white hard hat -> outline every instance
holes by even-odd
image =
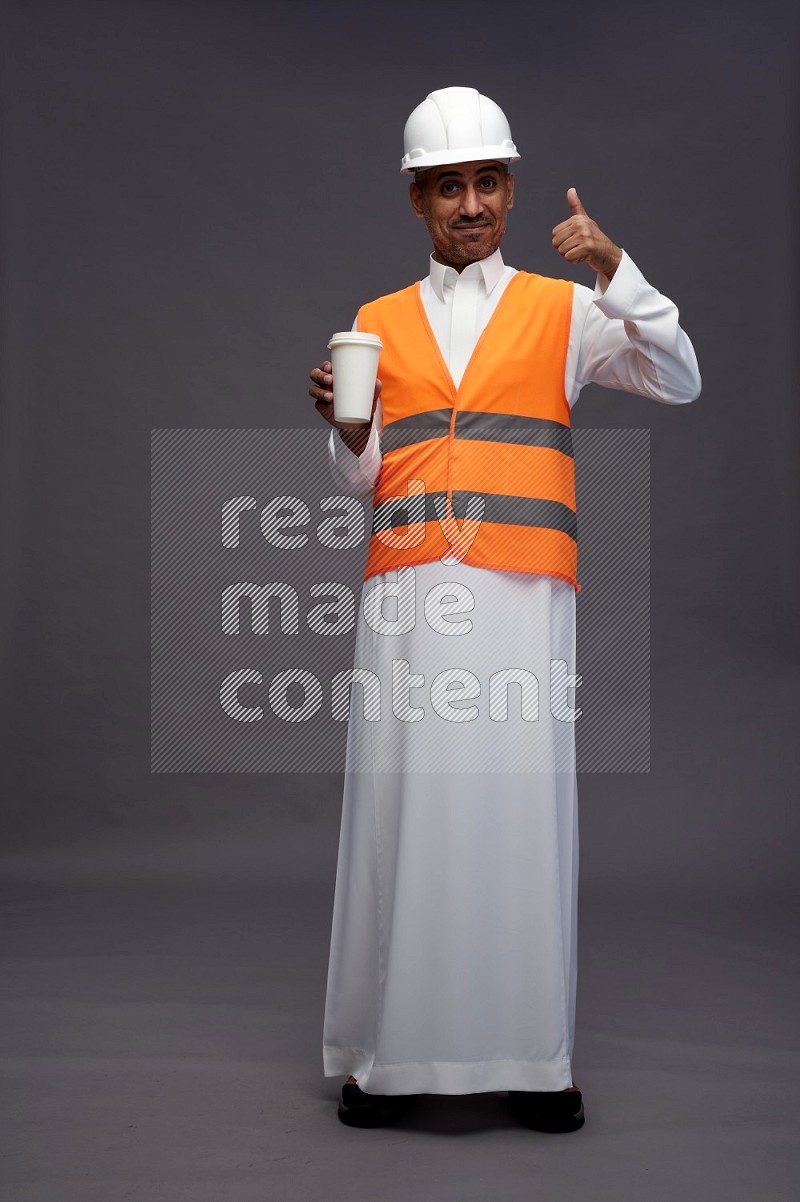
[[[413,110],[406,123],[404,133],[404,153],[401,163],[401,172],[412,174],[418,170],[453,163],[490,159],[507,163],[518,161],[520,157],[512,140],[508,121],[497,104],[473,88],[450,87],[431,92],[424,101]]]

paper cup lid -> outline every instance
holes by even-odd
[[[383,345],[379,337],[373,334],[357,331],[341,331],[333,334],[327,346],[331,350],[334,346],[343,345],[366,345],[382,349]]]

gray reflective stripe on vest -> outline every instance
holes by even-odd
[[[455,437],[553,448],[569,456],[573,456],[571,430],[568,425],[548,419],[508,414],[471,411],[459,411],[456,418],[454,433]]]
[[[410,523],[433,522],[439,520],[434,498],[439,497],[443,499],[447,496],[443,491],[435,493],[426,493],[415,496],[391,498],[377,505],[374,510],[372,530],[373,534],[399,526],[404,526]]]
[[[571,457],[573,453],[572,446],[571,427],[549,419],[508,414],[472,411],[458,411],[455,422],[454,437],[551,448]],[[453,410],[448,408],[410,415],[387,424],[383,429],[382,448],[385,452],[448,435]]]
[[[481,520],[499,524],[511,524],[560,530],[577,542],[577,519],[574,511],[562,503],[545,499],[498,494],[476,493],[456,490],[452,495],[454,515],[459,522],[463,521],[470,497],[481,496],[485,506]],[[372,533],[418,523],[439,521],[439,514],[436,505],[436,498],[440,498],[440,510],[444,514],[445,491],[416,496],[391,498],[379,504],[374,510]]]
[[[452,410],[448,409],[432,410],[398,419],[386,425],[382,433],[382,448],[384,452],[431,439],[448,435]]]
[[[515,524],[523,526],[540,527],[562,531],[572,539],[577,541],[577,514],[565,504],[547,499],[489,493],[475,494],[465,491],[453,491],[453,510],[459,521],[463,519],[470,496],[481,495],[486,503],[481,521],[503,524]]]

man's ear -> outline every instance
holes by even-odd
[[[513,208],[514,187],[514,177],[512,173],[508,171],[507,176],[507,189],[508,191],[507,206],[508,211]]]
[[[424,214],[422,206],[422,197],[423,195],[421,187],[415,182],[411,182],[409,189],[409,194],[412,207],[416,216],[421,219],[424,219]]]

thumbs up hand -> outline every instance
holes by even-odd
[[[552,232],[552,245],[569,262],[587,262],[592,269],[611,279],[622,257],[622,250],[611,241],[588,215],[581,202],[576,189],[572,187],[567,190],[567,202],[571,212],[570,218],[556,226]]]
[[[572,187],[567,190],[567,201],[573,215],[582,215],[587,216],[586,212],[581,203],[575,188]]]

